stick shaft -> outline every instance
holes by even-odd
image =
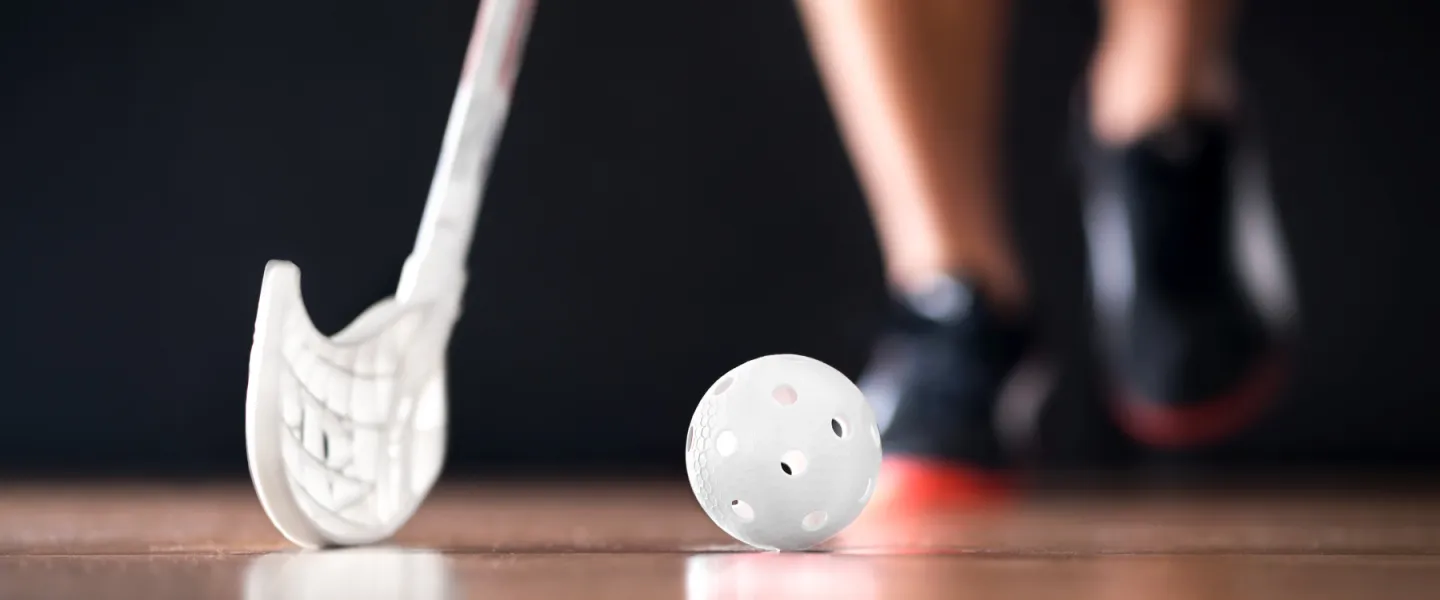
[[[406,262],[396,297],[402,302],[430,298],[463,280],[474,229],[494,156],[505,124],[536,0],[482,0],[442,143],[442,147],[414,248]]]

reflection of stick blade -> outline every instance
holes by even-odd
[[[330,598],[352,600],[450,600],[460,598],[459,586],[444,556],[438,553],[384,549],[350,549],[319,553],[278,553],[258,557],[245,569],[244,600],[292,600]]]

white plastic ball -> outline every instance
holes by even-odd
[[[797,355],[773,355],[752,360],[726,373],[705,394],[691,420],[686,442],[686,463],[692,489],[708,516],[726,533],[748,545],[771,550],[803,550],[820,543],[840,532],[862,513],[876,486],[882,451],[874,414],[859,388],[843,374],[821,361]]]

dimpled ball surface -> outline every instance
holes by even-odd
[[[821,361],[797,355],[772,355],[752,360],[726,373],[706,391],[691,420],[686,442],[686,463],[692,489],[708,516],[729,535],[750,545],[769,550],[805,550],[835,535],[861,514],[876,486],[882,451],[874,414],[860,390],[843,374]]]

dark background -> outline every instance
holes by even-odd
[[[7,2],[0,12],[0,377],[0,468],[36,472],[243,472],[246,365],[262,266],[271,257],[295,260],[304,270],[306,304],[322,331],[334,332],[393,289],[414,235],[476,6],[474,1],[137,0],[105,3]],[[542,0],[475,244],[467,309],[452,348],[452,469],[645,466],[678,470],[682,432],[699,394],[728,367],[769,352],[802,352],[858,374],[882,296],[880,264],[860,193],[828,112],[791,4],[780,0],[718,2]],[[1292,249],[1305,329],[1288,400],[1261,425],[1210,457],[1248,463],[1361,462],[1380,466],[1440,457],[1440,379],[1432,339],[1440,330],[1436,274],[1436,61],[1430,3],[1256,0],[1244,11],[1242,69],[1269,148],[1277,200]],[[1063,141],[1069,106],[1094,33],[1095,11],[1083,1],[1019,0],[1012,40],[1007,180],[1016,224],[1063,385],[1046,412],[1043,448],[1057,465],[1133,460],[1094,409],[1098,388],[1088,347],[1082,237]]]

